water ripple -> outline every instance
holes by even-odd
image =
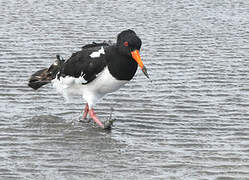
[[[125,177],[129,179],[247,179],[249,175],[249,151],[248,140],[249,94],[248,43],[249,5],[247,1],[225,2],[206,0],[196,2],[188,1],[138,1],[134,4],[127,0],[117,1],[33,1],[4,1],[0,1],[0,62],[0,113],[1,117],[0,128],[0,179],[119,179]],[[96,105],[96,112],[103,121],[110,116],[111,106],[114,110],[113,115],[117,120],[111,132],[103,131],[91,122],[79,122],[85,102],[77,96],[67,103],[49,84],[36,92],[27,87],[27,80],[34,71],[46,67],[54,61],[57,53],[67,58],[85,44],[94,41],[115,40],[115,34],[126,28],[133,28],[143,40],[141,52],[143,60],[153,81],[149,82],[139,69],[134,80],[118,91],[107,96]]]

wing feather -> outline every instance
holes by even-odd
[[[90,44],[89,44],[82,47],[81,51],[80,51],[73,53],[71,57],[64,63],[60,73],[59,73],[58,77],[63,76],[61,77],[70,76],[75,77],[77,78],[81,76],[87,81],[87,83],[91,81],[96,78],[97,74],[101,72],[101,70],[103,70],[107,63],[106,61],[105,54],[100,54],[100,56],[98,57],[92,58],[90,55],[94,52],[98,51],[99,50],[103,47],[104,49],[108,47],[109,45],[110,44],[104,42],[102,43],[94,43]]]

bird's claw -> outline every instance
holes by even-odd
[[[91,119],[89,118],[85,118],[79,117],[79,120],[78,121],[82,123],[87,123],[91,122]]]
[[[113,124],[116,119],[107,119],[104,123],[104,129],[110,130],[111,129]]]
[[[116,119],[112,119],[112,114],[114,110],[111,106],[111,110],[109,118],[104,122],[104,129],[106,129],[110,130],[113,124]]]

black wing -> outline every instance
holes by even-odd
[[[105,54],[101,54],[99,55],[101,56],[92,58],[90,55],[94,52],[100,51],[99,50],[103,47],[104,49],[109,46],[109,44],[104,42],[102,43],[97,43],[93,42],[92,44],[89,44],[82,47],[82,50],[77,52],[73,53],[71,57],[64,63],[62,68],[58,77],[62,76],[63,77],[68,76],[72,76],[77,78],[81,76],[87,81],[87,83],[91,81],[96,78],[97,74],[101,72],[103,70],[107,63],[106,62]]]

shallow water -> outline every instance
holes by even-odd
[[[249,68],[248,64],[249,50],[249,2],[240,0],[234,1],[220,1],[212,0],[192,1],[188,0],[168,1],[157,0],[153,1],[109,1],[44,1],[24,0],[11,2],[4,0],[0,2],[0,117],[0,179],[159,179],[249,179]],[[153,82],[149,82],[140,70],[132,81],[120,90],[107,96],[96,105],[96,112],[103,120],[109,117],[111,107],[115,108],[113,116],[117,119],[111,132],[104,131],[90,123],[78,123],[85,103],[79,96],[67,102],[49,85],[35,92],[27,86],[27,80],[32,73],[51,64],[58,53],[67,58],[85,44],[94,41],[115,40],[116,34],[127,28],[133,28],[143,41],[141,53]]]

